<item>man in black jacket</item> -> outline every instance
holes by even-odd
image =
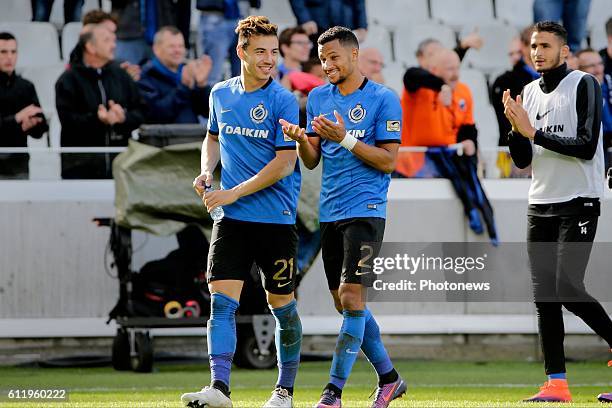
[[[492,104],[495,110],[498,122],[500,135],[499,140],[499,146],[507,146],[507,135],[511,128],[509,123],[504,114],[504,107],[502,101],[502,94],[508,88],[513,98],[520,94],[524,86],[535,79],[539,78],[540,74],[535,71],[531,63],[530,52],[530,48],[531,34],[534,29],[530,26],[522,31],[520,37],[516,37],[511,41],[508,54],[513,68],[496,78],[491,88],[491,98]]]
[[[27,147],[27,135],[36,138],[40,138],[49,129],[42,113],[36,92],[32,83],[15,74],[15,68],[17,57],[17,43],[15,37],[7,32],[1,32],[0,37],[0,147]],[[0,178],[23,179],[28,179],[29,154],[25,153],[0,153]]]
[[[132,131],[144,121],[144,106],[135,83],[127,73],[116,64],[112,63],[115,46],[115,35],[103,26],[99,25],[81,35],[77,51],[72,54],[73,58],[70,63],[70,67],[56,82],[56,106],[62,126],[61,139],[62,146],[92,147],[115,146],[126,146]],[[112,177],[112,160],[115,155],[109,154],[62,154],[62,178],[90,178],[95,179]]]

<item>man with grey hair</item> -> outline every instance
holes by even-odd
[[[176,28],[172,26],[161,27],[154,37],[153,50],[154,58],[144,66],[138,86],[148,108],[146,120],[149,123],[198,123],[200,117],[208,117],[208,99],[211,88],[207,84],[212,65],[212,59],[206,55],[202,55],[199,59],[185,62],[186,50],[183,34]]]
[[[75,147],[95,147],[126,146],[132,131],[142,123],[144,118],[144,107],[136,85],[127,72],[113,62],[115,49],[115,34],[102,25],[95,25],[80,36],[77,48],[71,55],[70,66],[60,77],[56,83],[56,106],[62,127],[61,136],[61,145]],[[62,178],[79,178],[96,179],[112,177],[112,159],[117,155],[111,154],[84,154],[62,154]]]

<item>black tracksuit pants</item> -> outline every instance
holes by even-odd
[[[584,278],[597,227],[598,215],[541,216],[529,214],[527,231],[528,250],[541,345],[544,357],[546,374],[566,373],[563,343],[564,339],[564,326],[562,312],[562,306],[579,317],[612,348],[612,322],[600,303],[585,291]]]

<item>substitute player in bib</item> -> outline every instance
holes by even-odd
[[[314,89],[309,95],[307,105],[308,129],[301,129],[294,122],[282,121],[284,133],[298,142],[298,154],[308,169],[316,168],[322,156],[323,166],[320,212],[322,255],[329,288],[338,311],[343,314],[343,321],[333,358],[329,381],[316,407],[340,407],[342,390],[347,380],[360,348],[377,371],[379,382],[373,407],[387,407],[391,401],[406,393],[406,384],[395,370],[383,345],[377,323],[365,304],[365,290],[373,281],[371,270],[359,267],[362,245],[372,243],[379,247],[384,235],[388,185],[395,166],[398,148],[401,141],[401,107],[397,97],[390,89],[366,79],[358,69],[358,42],[354,34],[345,27],[332,27],[318,38],[318,54],[330,83]],[[373,256],[377,255],[378,248],[373,248]]]
[[[208,133],[202,149],[201,174],[193,181],[209,212],[222,205],[226,216],[213,224],[207,274],[211,296],[211,313],[207,329],[212,383],[199,392],[185,394],[180,398],[188,407],[231,407],[230,392],[230,371],[236,344],[235,316],[244,280],[254,261],[261,270],[268,303],[276,321],[275,339],[278,356],[279,375],[275,389],[264,407],[292,407],[294,382],[299,363],[302,332],[294,295],[297,237],[295,225],[300,176],[295,141],[283,135],[280,119],[297,121],[299,112],[295,98],[271,77],[277,62],[278,50],[277,28],[266,17],[250,16],[239,22],[236,31],[239,37],[237,53],[241,61],[241,76],[216,84],[211,91]],[[211,185],[213,171],[221,159],[221,191],[205,191],[204,185]]]
[[[568,70],[565,60],[569,53],[566,29],[554,22],[536,23],[531,39],[531,55],[535,68],[543,77],[526,85],[519,97],[513,101],[507,89],[503,96],[505,114],[512,126],[509,141],[510,152],[516,165],[522,169],[532,163],[532,179],[529,196],[527,243],[541,343],[548,380],[537,394],[525,400],[531,402],[566,402],[572,400],[567,381],[563,343],[564,333],[562,306],[579,317],[612,347],[612,322],[603,308],[585,289],[584,277],[596,231],[604,185],[604,175],[601,125],[602,105],[601,89],[596,79],[587,73]],[[598,399],[604,401],[610,394],[601,394]]]

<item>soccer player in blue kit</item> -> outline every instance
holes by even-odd
[[[211,384],[198,392],[182,394],[181,400],[187,407],[231,407],[230,390],[230,372],[236,345],[235,315],[244,281],[254,261],[260,269],[269,305],[276,322],[275,339],[278,357],[279,377],[271,397],[264,407],[293,407],[293,387],[299,363],[302,333],[294,295],[297,242],[296,213],[301,177],[297,163],[296,142],[283,134],[279,119],[297,122],[299,112],[296,98],[271,78],[278,56],[277,26],[270,23],[266,17],[250,16],[237,23],[238,42],[237,53],[241,61],[241,76],[216,84],[211,91],[208,133],[202,148],[201,173],[193,182],[209,212],[223,205],[224,218],[214,222],[209,253],[207,275],[211,297],[211,312],[207,327],[207,340],[210,359]],[[221,164],[221,190],[206,191],[219,160]]]
[[[387,407],[391,401],[403,395],[408,387],[395,370],[382,341],[378,325],[365,304],[365,292],[373,281],[372,270],[360,265],[362,245],[368,242],[375,258],[383,238],[390,173],[394,170],[401,132],[401,106],[398,98],[390,89],[366,79],[358,70],[358,40],[348,28],[332,27],[318,38],[318,54],[330,83],[314,89],[309,94],[307,105],[308,129],[299,128],[293,121],[281,120],[285,134],[298,142],[298,154],[308,169],[315,169],[322,157],[323,169],[320,203],[320,219],[322,254],[327,281],[337,310],[343,314],[343,320],[333,358],[329,382],[325,387],[316,408],[341,407],[341,395],[360,348],[374,367],[379,379],[376,395],[371,407]]]

